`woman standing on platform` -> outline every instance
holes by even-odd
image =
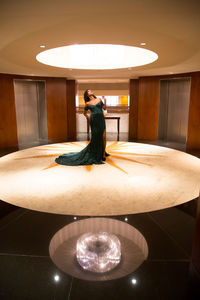
[[[84,94],[85,106],[84,110],[84,114],[90,123],[91,129],[91,134],[92,136],[91,141],[94,139],[96,134],[100,136],[96,138],[102,139],[101,138],[101,134],[103,142],[102,147],[102,156],[103,160],[106,160],[106,156],[107,156],[105,151],[106,145],[106,128],[104,114],[104,110],[106,110],[106,100],[104,96],[103,95],[104,103],[103,102],[101,98],[97,98],[92,92],[91,90],[86,90]],[[90,110],[90,114],[87,113],[88,110]]]
[[[61,165],[82,165],[99,164],[103,164],[109,154],[105,151],[106,145],[106,128],[104,115],[103,108],[106,109],[106,103],[104,104],[101,98],[97,98],[92,92],[91,90],[86,90],[84,94],[85,106],[84,110],[84,114],[90,123],[91,129],[91,140],[89,144],[85,148],[79,152],[74,152],[63,154],[54,160]],[[90,117],[87,112],[87,111],[91,112]]]

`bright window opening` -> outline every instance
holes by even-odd
[[[129,106],[129,96],[105,96],[106,100],[106,104],[108,107],[111,106]],[[76,107],[86,106],[85,105],[85,104],[83,96],[78,96],[77,94],[76,99]],[[102,95],[98,95],[96,96],[102,98]]]

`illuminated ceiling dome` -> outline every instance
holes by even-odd
[[[105,44],[82,44],[78,45],[74,45],[64,46],[56,48],[46,50],[40,53],[35,58],[40,62],[47,65],[63,68],[78,69],[91,69],[97,70],[116,69],[127,68],[145,65],[153,62],[158,59],[158,55],[154,52],[146,49],[137,47],[121,45]]]

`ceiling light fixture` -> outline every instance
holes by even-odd
[[[64,46],[46,50],[40,53],[35,58],[40,62],[44,64],[56,67],[74,69],[106,70],[107,69],[117,69],[135,67],[145,65],[153,62],[158,59],[158,55],[154,52],[146,49],[137,47],[121,45],[105,44],[81,44],[75,45]]]
[[[141,42],[143,43],[141,43],[139,44],[143,46],[147,44],[145,42]]]
[[[47,46],[44,45],[40,45],[40,48],[45,48]]]

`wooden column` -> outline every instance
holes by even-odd
[[[139,80],[137,79],[130,79],[129,86],[130,105],[129,110],[129,141],[132,141],[137,140],[138,134],[138,105],[139,87]]]
[[[51,141],[67,140],[67,127],[66,96],[66,79],[64,78],[45,78],[46,80],[46,96],[47,112],[48,134],[48,139]]]
[[[159,105],[159,77],[141,77],[139,80],[139,86],[138,109],[138,139],[147,140],[156,140],[157,138],[158,125]]]
[[[4,74],[0,74],[0,148],[5,148],[14,146],[18,147],[17,127],[16,118],[15,103],[14,90],[13,77],[9,75]]]
[[[197,207],[196,224],[195,228],[193,244],[192,254],[192,258],[191,261],[193,265],[194,266],[196,271],[199,275],[200,277],[200,197],[198,198]]]
[[[75,141],[76,139],[76,101],[77,85],[75,80],[68,80],[66,81],[67,85],[67,89],[66,93],[67,97],[67,120],[67,140],[70,141]]]
[[[187,145],[187,149],[196,149],[200,150],[200,72],[196,72],[191,74],[191,83],[190,102],[189,113],[188,128]]]

